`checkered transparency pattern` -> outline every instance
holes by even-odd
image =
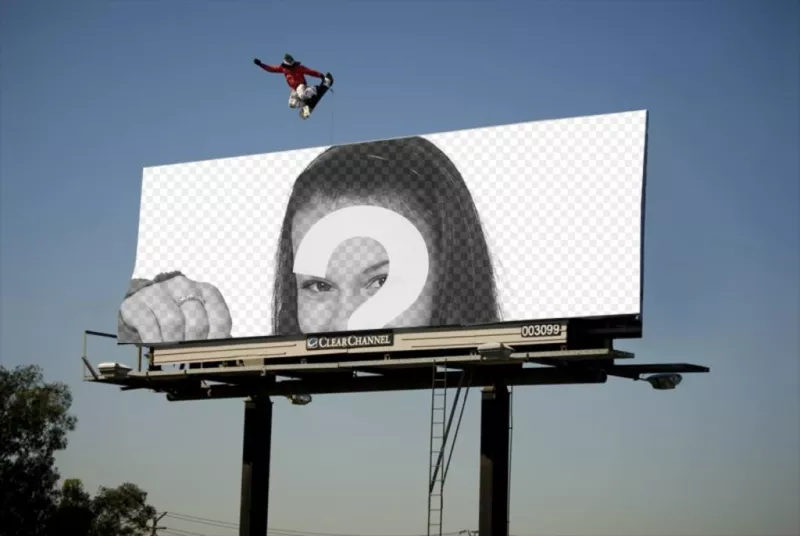
[[[646,112],[634,112],[530,123],[481,129],[480,134],[464,131],[428,137],[447,153],[463,173],[477,205],[492,245],[505,320],[597,316],[640,312],[640,268]]]
[[[478,211],[492,255],[504,320],[640,313],[640,263],[646,112],[631,112],[449,132],[423,136],[447,155],[460,173]],[[136,263],[133,278],[152,279],[157,273],[180,270],[191,280],[214,285],[226,299],[233,322],[233,337],[272,335],[272,303],[278,238],[292,188],[300,173],[327,148],[308,149],[148,168],[144,172]],[[394,174],[380,172],[382,163],[377,159],[368,165],[351,158],[339,167],[357,191]],[[407,187],[421,195],[434,190],[430,181],[435,177],[423,175],[408,181]],[[424,168],[407,155],[404,165],[418,172]],[[437,202],[444,208],[451,204],[451,196],[445,195]],[[368,152],[373,153],[381,148],[373,145]]]

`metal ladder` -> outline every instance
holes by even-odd
[[[447,377],[446,370],[439,374],[438,367],[434,364],[432,383],[431,423],[429,473],[428,522],[427,536],[442,536],[444,470],[441,468],[444,457],[446,446],[447,394]]]

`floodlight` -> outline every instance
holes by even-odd
[[[132,369],[125,365],[119,363],[109,362],[98,364],[98,373],[105,378],[122,378],[128,375]]]
[[[300,394],[298,395],[288,395],[287,397],[293,405],[306,405],[312,402],[312,398],[311,395],[305,394]]]
[[[673,373],[671,374],[660,374],[652,375],[643,379],[652,385],[651,386],[657,390],[671,390],[676,388],[681,383],[682,379],[682,375]]]
[[[484,359],[492,360],[505,359],[509,359],[514,350],[512,347],[502,343],[489,343],[478,346],[477,350],[478,352]]]

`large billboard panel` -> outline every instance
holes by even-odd
[[[137,251],[133,276],[119,311],[119,342],[152,345],[185,341],[271,336],[304,339],[305,351],[325,340],[328,347],[389,346],[396,343],[392,334],[452,327],[473,333],[483,325],[498,329],[498,323],[598,317],[637,317],[641,312],[642,251],[647,111],[629,112],[490,127],[360,143],[144,168]]]

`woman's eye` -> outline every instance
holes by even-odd
[[[387,275],[382,275],[375,278],[371,281],[370,282],[368,286],[370,288],[381,288],[385,283],[388,277]]]
[[[304,283],[302,287],[303,289],[312,291],[313,292],[327,292],[331,290],[331,285],[322,281],[309,281]]]

